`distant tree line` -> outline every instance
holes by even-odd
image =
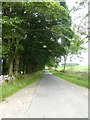
[[[78,63],[66,63],[66,66],[73,66],[80,65]],[[63,66],[64,66],[64,64],[60,64]]]

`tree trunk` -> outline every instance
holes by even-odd
[[[66,62],[67,58],[68,57],[64,56],[64,67],[63,71],[65,72]]]
[[[8,73],[9,75],[13,75],[13,60],[14,60],[11,55],[8,57],[8,64],[9,68],[8,69]]]
[[[9,75],[13,75],[13,61],[11,61],[9,68]]]
[[[14,75],[18,76],[16,75],[18,75],[19,65],[20,57],[18,53],[18,48],[19,42],[20,41],[16,40],[16,46],[14,60],[15,58],[14,71]]]
[[[14,72],[14,73],[17,77],[18,74],[19,66],[19,55],[17,55],[15,59]]]
[[[3,58],[3,61],[1,67],[3,76],[4,75],[8,74],[8,69],[7,62],[7,58],[5,58],[7,57]]]
[[[8,73],[9,75],[13,75],[13,63],[14,59],[12,49],[11,51],[12,43],[10,39],[8,41],[9,46],[9,50],[8,61]]]
[[[26,72],[26,64],[23,64],[23,73],[25,76]]]

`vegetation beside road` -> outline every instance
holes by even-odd
[[[88,77],[89,79],[88,75],[88,71],[87,67],[83,66],[74,66],[70,67],[66,67],[66,71],[64,72],[60,72],[60,71],[62,67],[60,69],[60,67],[56,69],[50,69],[50,73],[51,72],[55,75],[59,77],[64,79],[65,80],[69,81],[78,85],[84,86],[85,87],[90,88],[90,86],[88,84]],[[75,67],[79,69],[78,70],[74,69]]]
[[[27,86],[37,80],[43,75],[43,71],[39,71],[39,72],[34,73],[30,75],[28,75],[22,76],[22,75],[17,77],[15,80],[12,80],[9,82],[8,83],[4,82],[0,87],[1,92],[0,93],[0,101],[5,99],[7,97],[11,95],[21,89]]]

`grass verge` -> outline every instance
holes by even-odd
[[[54,75],[64,79],[65,80],[69,81],[78,85],[80,85],[86,87],[90,89],[90,86],[88,84],[88,75],[86,75],[78,73],[77,74],[73,72],[72,73],[68,72],[60,72],[62,73],[58,72],[54,71],[55,70],[50,70],[50,72],[54,74]]]
[[[30,75],[20,76],[19,76],[14,80],[13,80],[8,83],[4,82],[1,86],[0,84],[0,92],[1,90],[0,95],[0,101],[2,101],[7,97],[11,95],[21,89],[27,86],[37,80],[43,75],[43,71],[39,71],[39,72],[34,73]]]

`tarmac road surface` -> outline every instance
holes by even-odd
[[[78,86],[69,82],[59,78],[53,75],[48,71],[45,71],[45,73],[42,78],[34,83],[23,89],[19,91],[10,97],[6,99],[6,101],[0,103],[0,108],[1,118],[88,118],[88,91],[86,88]]]

